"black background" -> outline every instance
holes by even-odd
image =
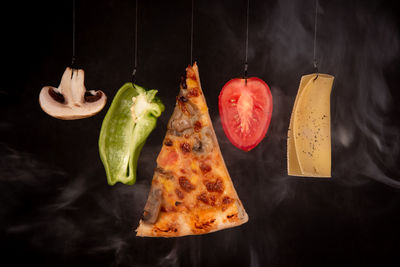
[[[143,150],[139,162],[137,183],[133,186],[108,186],[97,148],[97,142],[102,120],[118,88],[128,81],[133,67],[134,1],[77,1],[76,34],[77,64],[85,70],[87,89],[103,90],[108,96],[108,103],[102,112],[91,118],[74,121],[61,121],[48,116],[39,108],[38,95],[44,85],[58,86],[63,70],[71,63],[72,1],[14,2],[2,7],[1,26],[2,68],[0,90],[0,247],[2,266],[172,266],[399,266],[400,230],[399,111],[399,13],[393,1],[319,1],[317,57],[320,71],[336,76],[332,97],[332,179],[319,179],[288,177],[286,170],[286,138],[290,115],[301,76],[312,72],[314,9],[314,1],[250,1],[249,74],[263,79],[270,85],[274,100],[273,117],[266,138],[253,150],[247,153],[239,150],[229,143],[223,132],[218,115],[218,97],[220,90],[229,79],[242,76],[244,58],[246,1],[216,1],[196,0],[194,23],[194,59],[198,62],[202,84],[222,152],[236,188],[250,218],[246,225],[206,235],[169,239],[136,238],[134,233],[146,199],[155,163],[178,90],[179,77],[190,62],[190,1],[139,1],[138,64],[137,82],[144,87],[158,89],[166,108]]]

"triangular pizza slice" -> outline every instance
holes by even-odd
[[[137,229],[137,236],[160,237],[176,237],[180,236],[204,234],[240,225],[248,221],[248,216],[236,192],[223,159],[208,111],[207,105],[201,88],[197,63],[186,68],[186,78],[182,77],[179,94],[177,97],[175,109],[168,123],[168,129],[160,152],[157,159],[157,166],[155,170],[150,191],[143,216]]]

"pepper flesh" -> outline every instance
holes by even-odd
[[[134,184],[136,181],[137,160],[148,136],[152,132],[156,125],[157,118],[161,115],[165,108],[160,99],[156,97],[157,90],[147,90],[140,86],[130,83],[125,83],[118,91],[103,121],[99,139],[99,150],[101,159],[105,168],[109,185],[113,185],[118,182],[130,185]]]

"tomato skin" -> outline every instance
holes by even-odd
[[[265,136],[268,130],[271,118],[273,107],[272,95],[268,86],[263,80],[255,77],[251,77],[246,80],[237,78],[231,80],[226,83],[222,89],[219,96],[219,109],[222,125],[225,133],[231,143],[240,149],[245,151],[249,151],[258,145]]]

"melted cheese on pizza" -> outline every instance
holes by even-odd
[[[202,234],[239,225],[246,222],[248,218],[235,190],[226,167],[214,132],[206,103],[201,89],[197,66],[188,66],[186,78],[182,80],[174,112],[168,124],[168,130],[160,153],[157,159],[157,167],[154,174],[151,191],[145,209],[144,216],[137,230],[137,236],[162,236],[167,237],[194,234]]]

